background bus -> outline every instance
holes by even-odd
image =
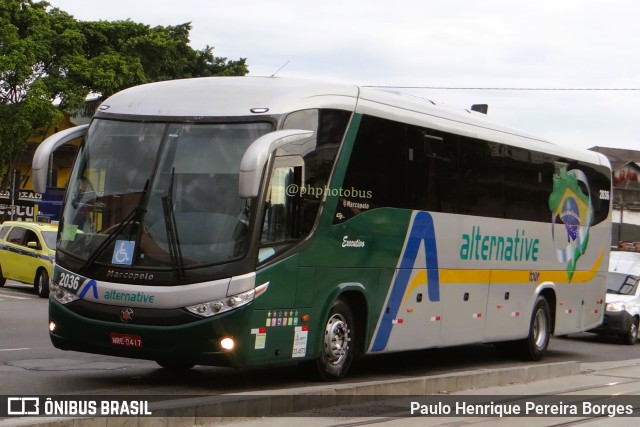
[[[58,133],[43,143],[34,158],[34,184],[43,186],[42,168],[54,148],[87,132],[75,162],[63,208],[50,304],[50,337],[57,348],[155,360],[166,368],[189,368],[197,364],[241,366],[298,361],[326,379],[342,378],[356,355],[475,343],[492,343],[535,361],[544,356],[551,333],[566,334],[590,329],[601,323],[611,225],[610,202],[611,179],[608,161],[598,153],[570,150],[489,122],[483,114],[448,108],[420,98],[347,85],[322,84],[288,79],[235,77],[182,80],[138,86],[112,96],[99,107],[91,125]]]

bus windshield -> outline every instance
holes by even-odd
[[[87,263],[96,262],[107,265],[169,268],[176,269],[227,262],[243,256],[247,249],[246,237],[249,223],[248,199],[239,198],[238,185],[240,162],[245,151],[254,140],[272,130],[272,124],[264,122],[256,123],[195,124],[191,123],[145,123],[96,119],[89,128],[85,142],[79,152],[71,178],[62,220],[58,249]]]

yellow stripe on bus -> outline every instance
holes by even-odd
[[[567,271],[563,270],[545,271],[533,271],[540,274],[535,278],[531,277],[532,270],[475,270],[442,269],[438,271],[440,284],[498,283],[524,284],[533,282],[538,283],[546,282],[561,283],[566,283],[568,279]],[[604,246],[598,258],[594,263],[589,270],[575,272],[571,282],[576,283],[587,282],[593,280],[602,264],[606,251]],[[404,300],[410,296],[416,287],[427,285],[427,277],[425,269],[421,269],[414,272],[404,295]]]
[[[599,270],[604,260],[604,256],[606,251],[604,246],[598,258],[590,270],[586,271],[575,271],[572,281],[577,282],[584,282],[591,281],[595,277]]]

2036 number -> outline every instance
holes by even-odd
[[[62,272],[60,276],[59,286],[72,290],[77,291],[79,287],[80,283],[80,276],[75,275]]]

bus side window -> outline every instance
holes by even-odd
[[[387,207],[406,208],[407,179],[406,181],[408,155],[406,143],[406,129],[405,125],[392,121],[371,116],[364,116],[360,124],[343,184],[344,196],[340,196],[333,224],[343,222],[359,214],[376,208]]]
[[[343,188],[348,196],[341,197],[337,207],[334,224],[343,222],[361,213],[377,208],[387,207],[456,213],[458,200],[458,153],[459,137],[445,132],[405,124],[371,116],[364,116],[360,125],[343,184]]]
[[[439,212],[457,213],[458,187],[458,136],[431,129],[409,126],[407,134],[408,156],[407,186],[408,192],[408,207],[412,209]]]

